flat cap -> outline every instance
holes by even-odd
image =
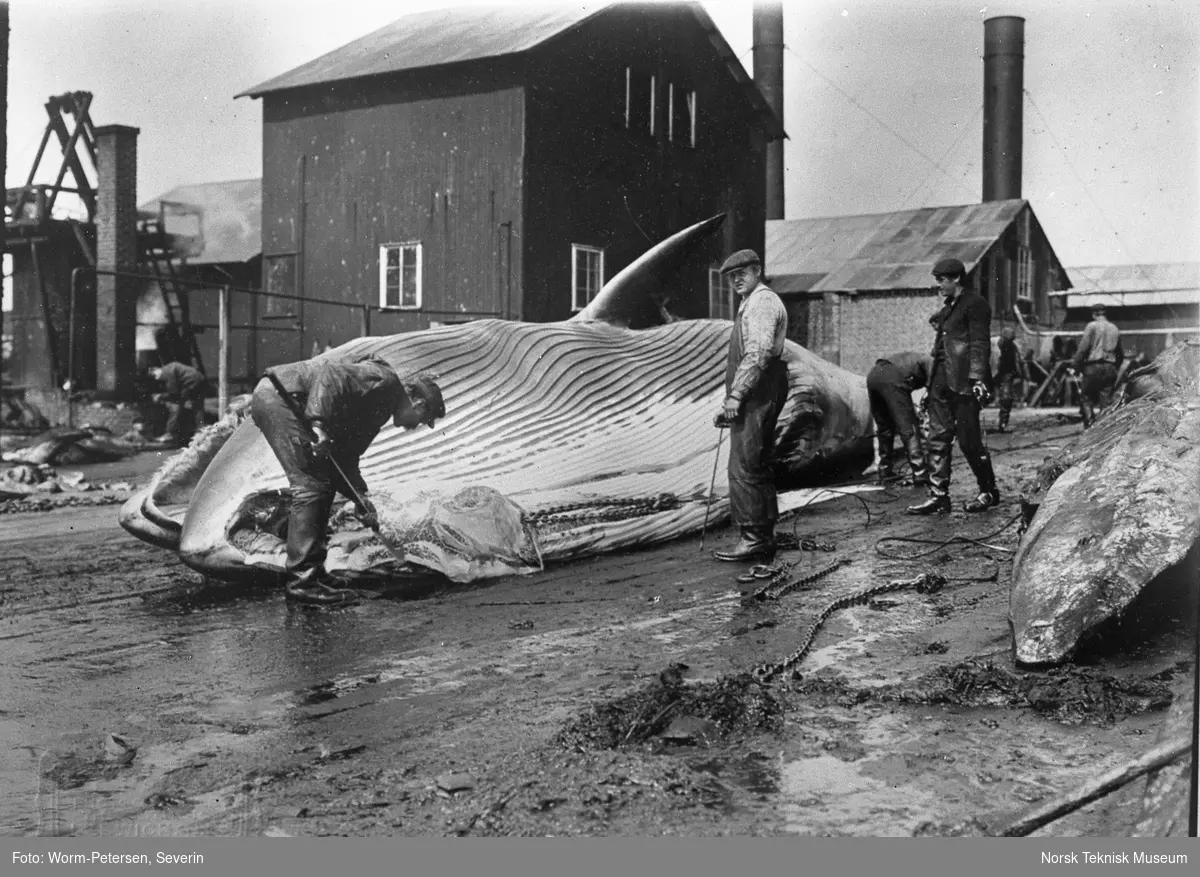
[[[436,419],[445,417],[445,406],[440,387],[429,375],[419,374],[408,378],[403,382],[406,390],[410,396],[415,396],[425,402],[426,414],[425,424],[432,427]]]
[[[964,265],[960,260],[952,258],[949,258],[940,260],[935,264],[931,273],[935,276],[956,276],[963,277],[967,273]]]
[[[1093,305],[1091,309],[1091,313],[1106,313],[1106,305],[1097,303]]]
[[[756,265],[761,266],[761,260],[757,253],[751,249],[742,249],[734,253],[728,257],[719,269],[719,273],[724,275],[748,266]]]

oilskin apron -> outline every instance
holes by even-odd
[[[788,379],[786,363],[777,358],[771,361],[743,401],[740,418],[731,426],[728,474],[732,521],[739,527],[772,529],[778,517],[778,508],[772,457],[775,445],[776,426],[788,393]],[[733,327],[726,373],[726,392],[731,388],[734,376],[743,356],[742,315],[739,311]]]

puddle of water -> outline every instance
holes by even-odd
[[[855,826],[855,835],[883,837],[906,837],[936,809],[937,797],[909,785],[894,784],[864,776],[860,771],[861,762],[845,762],[833,756],[824,755],[785,763],[780,772],[781,809],[785,820],[784,830],[790,833],[813,835],[844,834],[843,826]]]

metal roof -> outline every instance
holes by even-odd
[[[410,14],[348,44],[236,95],[236,97],[258,97],[283,90],[338,82],[365,77],[523,53],[573,30],[614,5],[608,2],[564,6],[530,5],[463,6]],[[771,137],[785,137],[781,123],[706,11],[698,2],[681,3],[692,12],[734,78],[759,112],[765,114]]]
[[[960,258],[969,272],[1028,204],[1023,198],[968,205],[917,209],[879,214],[794,220],[771,220],[767,221],[764,259],[774,289],[778,292],[862,291],[930,288],[932,265],[941,258]]]
[[[1169,262],[1162,263],[1128,264],[1072,267],[1069,271],[1076,282],[1072,295],[1166,292],[1176,291],[1196,294],[1200,289],[1200,262]],[[1065,290],[1051,295],[1066,295]]]
[[[262,211],[262,179],[256,179],[203,183],[177,187],[139,206],[139,213],[158,215],[161,202],[196,206],[202,211],[201,233],[203,238],[203,251],[187,259],[189,264],[243,263],[262,253],[261,217]],[[195,223],[186,216],[167,213],[165,232],[189,236],[195,234]]]

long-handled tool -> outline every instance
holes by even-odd
[[[723,438],[725,427],[720,427],[718,434],[718,442],[714,458],[713,470],[710,485],[706,508],[706,514],[702,531],[702,537],[699,550],[703,551],[705,542],[707,527],[711,510],[711,505],[715,488],[715,481],[719,460],[721,445]]]
[[[272,372],[268,371],[264,374],[271,382],[280,396],[315,443],[316,437],[311,425],[295,397],[287,390]],[[371,507],[349,480],[341,466],[331,454],[328,458],[357,506],[364,511]],[[404,555],[382,532],[377,520],[372,528],[380,540],[400,563],[407,563]]]

